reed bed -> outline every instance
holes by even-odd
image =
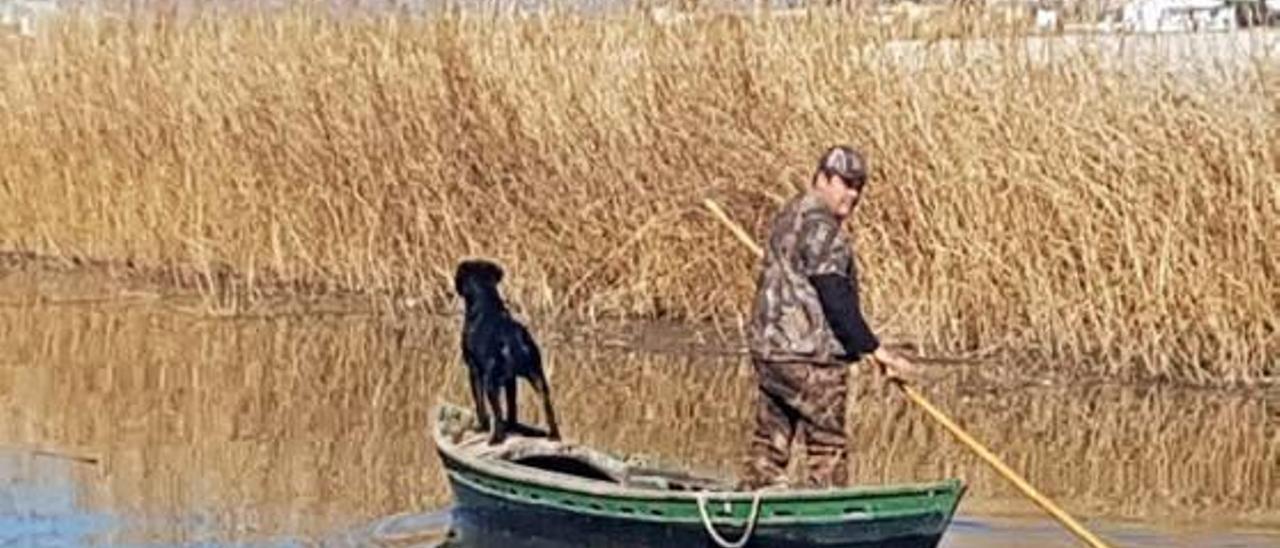
[[[520,310],[557,314],[713,321],[733,329],[748,315],[757,263],[698,203],[714,197],[759,238],[779,202],[804,186],[818,152],[834,141],[867,149],[876,174],[853,223],[869,313],[888,336],[939,352],[1018,351],[1093,374],[1216,382],[1280,375],[1280,283],[1280,81],[1274,58],[1259,48],[1223,59],[1192,47],[1190,61],[1156,38],[1122,42],[1118,49],[1030,47],[1021,38],[903,42],[840,17],[749,18],[717,16],[663,24],[644,16],[507,18],[332,15],[297,7],[278,12],[173,14],[141,12],[122,18],[69,18],[38,40],[0,45],[4,77],[0,82],[0,246],[58,256],[104,258],[168,268],[224,304],[250,302],[269,288],[310,295],[340,290],[367,293],[389,303],[414,297],[437,309],[452,307],[451,268],[461,257],[492,256],[510,271],[504,288]]]

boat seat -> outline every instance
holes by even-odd
[[[479,458],[500,461],[550,472],[612,483],[623,483],[627,466],[624,461],[598,451],[571,443],[550,440],[537,437],[509,437],[501,443],[493,446],[487,445],[487,436],[479,435],[466,440],[458,445]]]
[[[602,451],[565,441],[555,441],[539,435],[513,435],[496,445],[489,445],[487,433],[473,430],[474,422],[469,418],[445,417],[452,420],[445,430],[458,449],[477,458],[531,468],[553,474],[567,475],[590,480],[606,482],[629,487],[676,491],[733,490],[731,483],[717,478],[694,475],[636,457],[625,460]]]

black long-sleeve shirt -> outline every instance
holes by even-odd
[[[861,310],[857,280],[838,274],[821,274],[809,278],[818,293],[824,314],[833,332],[844,348],[847,354],[841,358],[850,361],[856,361],[879,348],[880,342],[867,323]]]

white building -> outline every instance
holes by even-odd
[[[1237,27],[1236,8],[1222,0],[1134,0],[1123,7],[1120,16],[1120,28],[1125,31],[1150,33],[1207,30],[1230,30]]]
[[[58,7],[55,0],[0,0],[0,29],[9,29],[25,36],[34,36],[41,20],[46,16],[56,13]]]

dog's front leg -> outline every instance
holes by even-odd
[[[517,397],[516,398],[517,384],[517,378],[513,377],[505,383],[506,415],[506,420],[510,428],[514,429],[518,429]]]
[[[502,442],[505,438],[506,434],[506,423],[502,418],[499,392],[500,386],[495,382],[486,384],[485,390],[488,401],[494,413],[493,430],[488,444],[495,445]]]
[[[482,379],[479,370],[475,367],[470,367],[470,383],[473,400],[475,407],[478,426],[480,431],[489,431],[490,425],[489,414],[485,403]]]

